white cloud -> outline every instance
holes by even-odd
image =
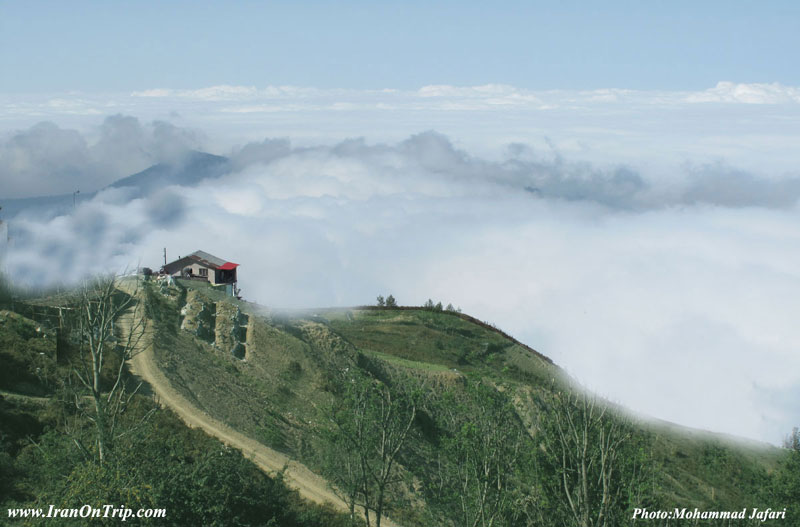
[[[236,86],[222,85],[203,89],[188,91],[189,96],[197,99],[216,100],[226,100],[245,97],[251,97],[257,94],[258,90],[252,86]]]
[[[131,93],[131,97],[168,97],[174,94],[174,90],[164,89],[147,89],[149,90],[135,91]]]
[[[282,98],[303,98],[313,96],[333,96],[345,93],[358,93],[351,90],[329,90],[325,91],[310,87],[293,86],[289,85],[281,86],[268,86],[262,89],[252,86],[219,85],[199,89],[181,90],[160,88],[131,92],[130,97],[151,98],[169,98],[217,102],[243,100],[264,100]]]
[[[190,90],[154,89],[139,91],[135,91],[131,93],[132,97],[166,98],[171,97],[210,101],[227,101],[251,98],[255,96],[259,93],[255,87],[247,86],[218,85],[206,88]]]
[[[65,129],[51,122],[41,122],[25,130],[15,130],[0,140],[0,173],[3,177],[3,186],[0,190],[0,197],[5,199],[71,193],[77,189],[87,192],[95,191],[116,180],[144,169],[156,163],[178,159],[191,149],[200,147],[202,140],[201,134],[196,131],[177,127],[165,121],[156,121],[143,125],[133,116],[113,115],[105,119],[99,127],[94,127],[91,139],[74,129]]]
[[[800,332],[792,319],[800,299],[798,205],[800,182],[796,144],[800,141],[798,88],[771,84],[719,84],[707,91],[685,92],[619,90],[533,91],[505,85],[424,87],[419,90],[328,90],[288,86],[249,87],[218,86],[196,90],[157,89],[127,94],[47,94],[36,96],[0,95],[0,197],[53,193],[42,189],[89,190],[200,145],[231,158],[232,173],[196,188],[173,187],[136,199],[122,188],[105,191],[67,216],[11,218],[13,245],[8,265],[20,280],[38,280],[63,267],[68,278],[138,264],[157,266],[163,246],[172,257],[201,248],[241,263],[245,297],[273,306],[358,305],[390,291],[404,303],[422,303],[429,297],[456,304],[472,314],[491,321],[551,357],[591,387],[639,411],[686,424],[773,441],[797,424]],[[98,126],[97,109],[114,116]]]
[[[763,83],[741,84],[730,82],[719,82],[715,87],[704,91],[687,94],[686,101],[693,103],[729,103],[752,104],[793,104],[800,103],[800,89],[782,85],[778,83],[767,84]]]
[[[766,178],[717,165],[695,167],[684,177],[670,182],[623,167],[606,169],[561,158],[543,159],[521,145],[511,148],[505,161],[489,161],[456,147],[443,135],[431,132],[413,135],[395,144],[375,144],[352,139],[332,146],[292,147],[287,140],[268,140],[237,150],[232,157],[234,172],[196,187],[168,187],[133,201],[124,189],[111,189],[78,206],[74,214],[48,219],[12,219],[13,246],[7,265],[17,281],[80,277],[84,273],[141,265],[157,266],[164,246],[172,258],[200,248],[240,263],[244,296],[267,305],[295,307],[361,304],[391,292],[404,304],[422,304],[428,297],[460,305],[466,312],[494,323],[546,354],[592,388],[640,412],[688,425],[777,442],[798,421],[789,397],[800,383],[800,331],[792,315],[800,310],[800,273],[793,264],[800,258],[797,201],[800,191],[791,178]]]
[[[422,97],[495,97],[521,93],[519,89],[509,85],[495,84],[486,84],[488,85],[462,87],[449,85],[432,85],[424,86],[418,90],[418,94]]]
[[[508,143],[524,143],[534,148],[541,157],[546,151],[577,156],[597,164],[626,164],[651,167],[667,178],[687,161],[709,165],[722,160],[741,169],[779,175],[798,171],[792,145],[800,141],[800,131],[796,125],[800,117],[800,88],[773,84],[735,84],[727,82],[705,91],[644,91],[617,89],[536,91],[497,83],[479,86],[428,85],[416,90],[351,90],[290,86],[215,86],[190,90],[160,88],[124,94],[65,94],[17,95],[0,93],[0,130],[26,129],[45,119],[87,133],[95,126],[97,112],[135,115],[144,122],[168,121],[184,127],[209,131],[211,140],[204,143],[216,153],[224,153],[240,145],[267,137],[291,136],[297,145],[333,144],[346,137],[363,137],[372,142],[396,142],[422,130],[436,129],[472,152],[491,159]]]

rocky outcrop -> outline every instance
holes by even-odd
[[[213,344],[216,338],[216,304],[212,302],[205,296],[194,290],[188,290],[186,297],[186,302],[181,311],[182,318],[181,329],[191,332],[200,339]]]
[[[215,344],[218,349],[230,353],[239,359],[246,359],[246,350],[247,328],[249,321],[249,316],[241,311],[238,306],[228,302],[218,302],[215,328],[216,338]]]
[[[231,302],[223,301],[214,302],[200,291],[190,289],[186,295],[186,302],[181,311],[182,318],[181,329],[188,331],[200,339],[213,345],[219,350],[230,354],[239,359],[245,359],[247,354],[247,330],[249,322],[249,316],[241,311],[237,305]]]

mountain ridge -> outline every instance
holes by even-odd
[[[20,198],[0,199],[4,219],[12,219],[19,215],[42,217],[53,217],[70,213],[75,205],[91,200],[102,190],[125,188],[134,189],[129,199],[145,196],[162,186],[175,185],[194,186],[207,179],[212,179],[222,176],[230,167],[230,159],[224,156],[220,156],[200,151],[192,150],[173,162],[160,162],[136,173],[118,179],[100,189],[75,193],[35,196]]]

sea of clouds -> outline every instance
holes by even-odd
[[[800,90],[786,86],[721,84],[703,92],[529,92],[506,86],[465,87],[431,86],[415,91],[327,91],[289,87],[257,88],[224,86],[197,90],[160,90],[114,95],[0,96],[0,199],[101,190],[66,214],[18,214],[9,219],[11,239],[3,265],[14,281],[31,284],[78,280],[88,273],[159,264],[164,246],[171,258],[201,249],[241,264],[240,284],[247,299],[275,307],[345,306],[371,303],[377,294],[394,294],[403,305],[440,300],[497,325],[548,356],[590,388],[641,413],[687,425],[777,443],[800,419],[800,268],[800,173],[796,146],[800,133]],[[105,188],[110,182],[158,163],[179,164],[192,149],[229,156],[228,173],[195,186],[166,186],[143,196],[125,188]]]

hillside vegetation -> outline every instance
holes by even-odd
[[[269,477],[239,453],[200,431],[188,428],[168,410],[160,409],[145,388],[135,392],[136,381],[126,374],[123,381],[130,385],[129,399],[116,424],[112,448],[103,461],[99,461],[89,394],[75,379],[81,367],[80,343],[56,332],[58,324],[49,305],[69,306],[69,295],[13,302],[0,286],[0,485],[0,525],[120,525],[119,518],[83,519],[79,518],[11,519],[6,515],[10,509],[77,509],[84,505],[166,510],[165,519],[129,519],[127,523],[136,525],[205,526],[281,525],[301,527],[350,525],[346,515],[307,502],[285,485],[280,475]],[[120,363],[112,354],[101,372],[102,393],[108,393]]]
[[[209,414],[327,476],[356,513],[361,506],[380,507],[394,519],[408,525],[583,525],[617,525],[629,523],[634,508],[724,510],[793,506],[775,485],[789,453],[766,445],[738,442],[717,435],[636,421],[604,401],[581,391],[547,358],[496,329],[463,314],[435,309],[370,307],[305,311],[277,311],[219,296],[218,292],[187,283],[173,289],[151,288],[148,301],[157,327],[155,352],[160,367],[184,395]],[[215,338],[186,321],[186,298],[212,305],[231,304],[248,319],[241,359]],[[406,420],[411,423],[395,457],[388,460],[374,454],[385,446],[369,434],[387,431],[399,435]],[[573,454],[586,446],[583,460]],[[585,477],[580,474],[581,464],[589,467]],[[564,436],[577,432],[580,442]],[[391,474],[380,482],[389,463]],[[395,409],[387,418],[385,407]]]
[[[760,521],[632,520],[634,510],[736,511],[745,508],[788,510],[780,525],[800,525],[800,444],[782,450],[669,425],[637,421],[607,402],[581,390],[549,359],[487,324],[463,314],[434,308],[376,307],[306,311],[277,311],[227,297],[196,282],[171,283],[147,281],[138,299],[149,324],[155,362],[175,390],[201,412],[321,473],[350,509],[346,514],[303,501],[280,477],[269,477],[234,449],[182,424],[170,411],[158,409],[146,385],[140,388],[113,353],[102,366],[100,394],[113,393],[116,372],[121,371],[130,400],[119,415],[118,434],[106,460],[96,455],[97,429],[90,406],[91,394],[74,378],[87,359],[73,330],[56,332],[52,306],[69,306],[69,295],[12,303],[0,293],[0,454],[0,500],[3,508],[61,506],[110,503],[169,509],[169,519],[150,522],[159,525],[374,525],[387,517],[402,525],[504,526],[675,525],[757,525]]]

